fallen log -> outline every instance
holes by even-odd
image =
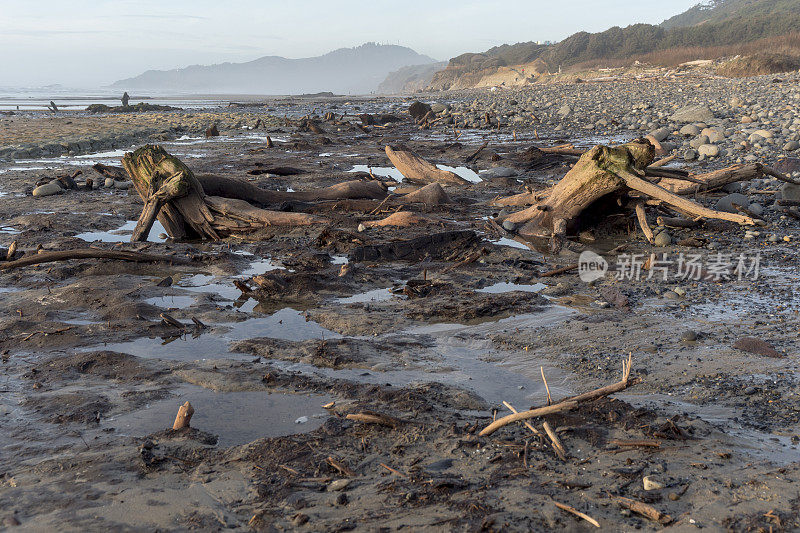
[[[106,250],[95,248],[83,248],[70,250],[42,252],[37,254],[30,253],[17,260],[0,262],[0,270],[9,270],[22,267],[46,263],[78,259],[108,259],[135,262],[168,262],[176,264],[185,264],[190,263],[188,259],[171,256],[148,254],[140,252],[117,250]]]
[[[208,174],[196,176],[206,195],[242,200],[257,206],[268,206],[287,201],[294,201],[307,202],[344,199],[383,199],[387,194],[386,188],[378,181],[368,181],[354,180],[341,183],[322,189],[307,191],[297,191],[293,192],[266,190],[246,181],[234,178],[226,178]]]
[[[417,155],[413,152],[403,147],[394,147],[387,145],[385,151],[392,164],[398,169],[409,182],[422,184],[437,183],[449,185],[469,185],[468,181],[452,172],[440,169]]]

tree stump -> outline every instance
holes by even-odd
[[[551,250],[556,253],[561,247],[561,241],[569,229],[577,227],[581,214],[603,197],[635,191],[638,196],[648,196],[693,217],[721,219],[751,226],[757,222],[752,218],[744,215],[715,211],[674,193],[645,178],[645,169],[654,159],[655,147],[644,138],[619,146],[596,146],[581,156],[573,168],[554,187],[535,193],[526,193],[506,200],[508,204],[531,203],[531,207],[510,215],[504,219],[520,226],[518,232],[521,237],[531,240],[551,238]],[[727,174],[717,179],[732,179]],[[741,168],[732,174],[742,175]],[[752,169],[745,169],[745,174]]]
[[[122,162],[145,205],[132,236],[132,242],[146,240],[156,218],[161,222],[169,236],[175,239],[193,238],[217,240],[233,234],[251,232],[272,225],[298,226],[327,222],[324,218],[304,213],[292,213],[259,209],[245,201],[206,195],[202,186],[189,168],[178,159],[170,155],[160,146],[147,145],[123,156]]]

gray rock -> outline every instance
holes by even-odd
[[[683,152],[683,159],[687,161],[691,161],[696,160],[698,156],[697,152],[693,149],[689,149]]]
[[[756,203],[752,203],[746,208],[755,216],[760,216],[762,215],[764,211],[764,207],[760,204]]]
[[[785,183],[781,189],[781,198],[785,200],[800,201],[800,185],[793,184],[789,183]]]
[[[746,195],[739,193],[733,193],[719,199],[715,205],[715,209],[722,211],[734,213],[739,212],[732,206],[735,204],[742,206],[746,206],[750,205],[749,199]]]
[[[698,147],[698,154],[708,157],[715,157],[719,155],[720,151],[719,146],[712,144],[705,144]]]
[[[687,330],[682,333],[681,337],[681,341],[686,342],[693,342],[697,340],[698,338],[698,333],[692,330]]]
[[[434,113],[439,114],[444,112],[448,110],[449,106],[439,103],[435,103],[431,105],[431,109]]]
[[[508,220],[504,220],[502,224],[503,229],[510,232],[514,231],[516,229],[516,225],[515,223]]]
[[[710,141],[708,137],[704,135],[701,135],[691,141],[690,142],[690,146],[693,148],[697,149],[701,146],[707,144],[709,144]]]
[[[683,126],[680,130],[680,134],[689,137],[693,137],[697,136],[701,133],[701,129],[698,126],[691,124]]]
[[[783,146],[783,150],[786,151],[794,151],[800,149],[800,142],[793,140],[788,142]]]
[[[338,479],[333,481],[328,485],[327,490],[330,491],[341,491],[347,488],[350,484],[350,479]]]
[[[672,241],[671,235],[666,231],[662,231],[656,235],[654,241],[654,245],[661,247],[671,245]]]
[[[36,197],[40,197],[53,195],[62,193],[64,190],[56,179],[47,183],[37,187],[33,190],[32,195]]]
[[[480,172],[480,177],[483,179],[489,179],[511,177],[517,176],[519,174],[516,170],[506,167],[494,167]]]
[[[570,115],[573,111],[572,107],[567,104],[563,104],[559,109],[557,113],[559,117],[564,118]]]
[[[734,183],[729,183],[723,186],[722,190],[728,193],[737,193],[742,191],[742,186],[741,182],[732,182]]]
[[[108,188],[113,188],[114,186],[114,179],[112,178],[106,178],[104,184],[105,187]]]
[[[671,133],[671,129],[667,127],[663,127],[652,132],[649,134],[659,142],[663,141],[669,137]]]
[[[724,132],[714,128],[706,128],[700,133],[708,138],[710,143],[719,143],[725,140]]]
[[[674,113],[670,118],[672,121],[682,123],[689,123],[713,121],[715,117],[712,111],[707,106],[701,105],[694,105],[682,108]]]

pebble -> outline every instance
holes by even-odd
[[[698,333],[692,330],[687,330],[681,334],[681,341],[686,342],[693,342],[697,340],[698,338]]]
[[[796,141],[793,140],[788,142],[783,146],[783,150],[786,151],[795,151],[799,149],[800,149],[800,142]]]
[[[113,188],[114,186],[114,179],[112,178],[106,178],[104,182],[104,186],[107,188]]]
[[[512,232],[516,229],[516,225],[515,223],[508,220],[504,220],[502,224],[503,229],[507,231]]]
[[[755,216],[759,216],[763,214],[764,210],[763,206],[757,203],[753,203],[748,206],[748,210]]]
[[[692,124],[689,124],[682,127],[679,131],[680,134],[689,137],[696,137],[701,133],[701,129],[696,125]]]
[[[664,488],[664,485],[651,476],[643,476],[643,487],[645,491],[659,490]]]
[[[333,481],[328,485],[327,490],[330,491],[341,491],[347,488],[350,484],[350,479],[338,479]]]

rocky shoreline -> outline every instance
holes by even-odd
[[[555,255],[519,238],[517,226],[502,219],[517,207],[496,205],[499,198],[545,190],[572,168],[579,148],[649,136],[674,168],[685,165],[693,176],[739,162],[759,162],[796,176],[790,143],[800,127],[795,76],[744,80],[630,81],[427,94],[406,98],[316,99],[226,110],[180,111],[122,115],[11,116],[0,119],[1,248],[12,258],[79,249],[154,254],[167,260],[137,263],[85,258],[7,269],[0,267],[0,352],[5,379],[0,403],[0,519],[4,528],[276,531],[419,529],[434,531],[596,529],[563,506],[582,512],[609,530],[792,530],[800,528],[797,504],[800,363],[797,352],[800,224],[784,204],[799,187],[767,176],[692,196],[706,207],[759,209],[763,228],[709,220],[676,226],[658,204],[648,207],[655,238],[651,245],[631,213],[606,206]],[[318,190],[354,179],[377,180],[398,195],[416,192],[406,180],[399,182],[384,147],[405,145],[444,172],[459,172],[434,203],[390,204],[378,199],[282,200],[271,207],[281,213],[309,213],[327,219],[325,224],[292,227],[271,225],[219,241],[174,241],[154,227],[147,242],[128,242],[144,204],[123,172],[92,164],[120,165],[118,153],[82,158],[75,155],[157,142],[198,175],[239,179],[274,194]],[[514,423],[488,437],[480,432],[514,408],[522,411],[619,382],[630,356],[634,381],[614,395],[531,421],[533,429]],[[610,272],[587,283],[575,267],[584,251],[600,253]],[[188,400],[197,409],[189,428],[170,429],[179,406]],[[571,142],[567,154],[532,160],[530,153]],[[695,254],[704,267],[695,277],[678,271]],[[402,210],[413,214],[410,225],[386,222]],[[35,185],[58,187],[52,196],[32,196]],[[543,421],[565,448],[559,455]],[[34,164],[35,158],[71,153],[66,157]],[[204,138],[213,124],[221,136]]]

